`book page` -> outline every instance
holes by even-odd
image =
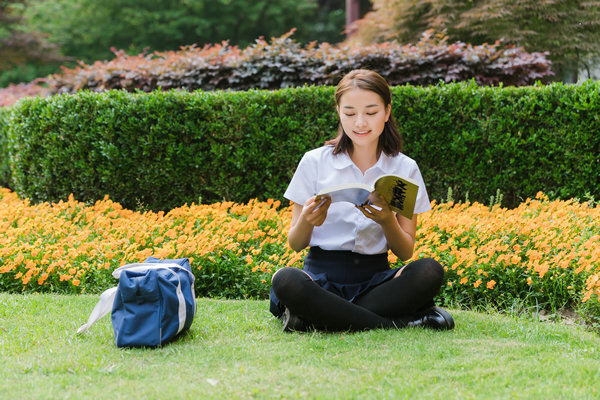
[[[324,189],[317,196],[317,201],[321,197],[326,196],[326,195],[331,197],[332,203],[341,201],[348,202],[358,205],[361,205],[365,203],[372,189],[368,185],[358,184],[347,184],[345,185],[341,185]]]

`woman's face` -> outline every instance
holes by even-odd
[[[352,141],[354,147],[377,147],[379,137],[383,131],[385,124],[389,118],[391,110],[391,105],[385,106],[383,100],[376,92],[355,88],[344,93],[341,97],[337,108],[341,123],[344,131]]]

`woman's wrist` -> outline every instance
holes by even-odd
[[[414,240],[411,235],[404,230],[395,217],[394,217],[393,221],[387,221],[385,226],[381,225],[389,247],[396,256],[403,260],[411,259],[414,249]]]
[[[295,225],[292,227],[288,233],[288,243],[292,249],[296,251],[300,251],[307,247],[310,241],[310,237],[311,237],[314,226],[304,219],[303,218],[299,218]]]

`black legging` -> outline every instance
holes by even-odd
[[[433,299],[443,283],[444,271],[441,265],[433,259],[427,258],[409,263],[402,271],[401,275],[383,283],[360,296],[353,303],[322,288],[300,269],[289,267],[282,268],[273,277],[272,288],[279,301],[292,313],[319,329],[336,331],[361,330],[380,328],[401,328],[414,319],[416,313],[433,305]]]

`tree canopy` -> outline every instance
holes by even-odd
[[[25,7],[24,0],[0,0],[0,71],[4,71],[26,63],[41,63],[51,61],[62,60],[58,53],[57,46],[53,45],[48,42],[43,34],[35,31],[25,31],[22,26],[23,14]]]
[[[295,27],[297,40],[306,43],[313,41],[338,43],[343,40],[344,16],[343,0],[280,0],[276,2],[265,0],[248,1],[242,0],[0,0],[0,42],[2,49],[0,56],[0,88],[11,82],[24,82],[59,71],[61,65],[74,66],[78,60],[89,63],[114,58],[113,49],[126,51],[130,53],[176,50],[183,46],[213,44],[227,41],[230,45],[247,46],[263,35],[267,39],[281,35]],[[34,62],[37,56],[44,56],[39,63]]]
[[[199,46],[226,41],[233,45],[246,46],[262,35],[267,38],[281,35],[295,27],[297,39],[304,42],[312,40],[325,41],[329,40],[342,41],[344,10],[338,10],[326,15],[318,8],[317,0],[280,0],[276,2],[265,0],[248,1],[244,0],[57,0],[50,1],[34,0],[28,13],[32,27],[48,34],[51,41],[61,46],[63,54],[88,62],[105,59],[113,57],[110,47],[130,52],[176,50],[182,46],[195,44]],[[330,19],[338,24],[332,25]]]
[[[394,40],[404,43],[414,42],[422,32],[431,29],[445,32],[451,40],[458,40],[472,44],[493,43],[499,39],[508,44],[513,43],[523,47],[528,51],[549,51],[549,57],[559,69],[575,69],[584,65],[586,60],[600,53],[600,1],[590,0],[373,0],[374,10],[357,23],[357,33],[352,37],[352,41],[360,43],[369,43]]]

